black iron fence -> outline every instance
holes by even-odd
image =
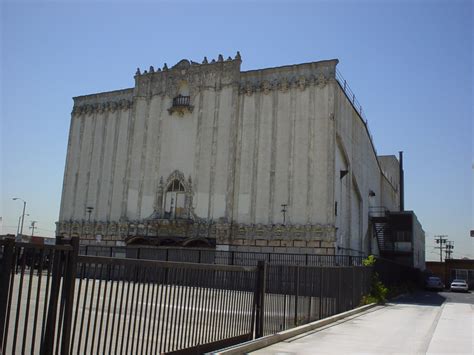
[[[362,296],[370,292],[372,269],[365,267],[325,267],[274,265],[267,265],[265,274],[266,280],[266,286],[264,300],[264,314],[263,335],[267,335],[331,316],[357,307],[361,300]]]
[[[78,240],[71,241],[72,244],[42,245],[16,243],[12,240],[0,241],[0,354],[14,354],[15,352],[37,354],[52,354],[53,347],[65,354],[69,351],[69,338],[71,334],[71,312],[73,305],[73,298]]]
[[[213,249],[177,248],[167,247],[149,247],[127,246],[128,247],[106,246],[80,245],[79,254],[84,255],[104,256],[167,261],[199,263],[231,265],[256,266],[259,261],[264,261],[269,264],[278,265],[323,266],[362,266],[363,256],[339,255],[327,255],[284,253],[262,252],[224,251]]]
[[[80,274],[77,284],[73,324],[73,335],[70,348],[76,353],[126,353],[167,353],[184,349],[199,353],[253,339],[253,324],[252,319],[254,301],[256,268],[167,262],[99,257],[79,256],[78,261],[78,270]],[[253,284],[247,281],[254,280]]]
[[[60,354],[149,353],[200,353],[213,350],[276,332],[319,319],[356,307],[363,294],[369,293],[371,269],[364,267],[340,267],[284,265],[269,264],[262,260],[255,266],[176,262],[99,256],[78,255],[77,239],[61,240],[54,246],[41,246],[4,241],[0,242],[0,335],[0,348],[4,354],[25,353]]]

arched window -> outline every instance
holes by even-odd
[[[162,176],[160,179],[154,205],[154,212],[148,219],[194,219],[193,202],[193,192],[191,175],[186,181],[183,173],[178,170],[174,170],[164,182]]]
[[[186,198],[185,193],[185,188],[182,182],[177,179],[173,179],[169,184],[165,191],[164,208],[164,214],[165,218],[173,219],[186,218],[185,203]]]
[[[168,187],[166,191],[167,192],[175,192],[180,191],[184,192],[185,190],[183,185],[178,179],[174,179]]]

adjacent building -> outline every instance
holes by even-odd
[[[358,255],[379,252],[379,244],[371,218],[371,211],[380,207],[393,212],[401,210],[401,168],[396,156],[378,156],[359,105],[336,69],[336,59],[241,72],[241,58],[239,53],[233,58],[197,62],[182,60],[174,66],[136,72],[134,87],[127,89],[75,97],[72,114],[59,220],[57,224],[58,234],[79,235],[82,243],[117,245],[133,242],[157,245],[214,246],[223,250],[236,250]]]

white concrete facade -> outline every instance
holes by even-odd
[[[368,215],[370,206],[399,207],[397,160],[384,164],[377,156],[365,123],[336,79],[337,60],[331,60],[242,72],[240,54],[233,59],[197,63],[183,60],[170,69],[136,72],[134,88],[74,98],[58,230],[61,234],[86,236],[101,235],[104,242],[114,244],[132,235],[199,237],[215,238],[219,248],[335,254],[343,250],[370,252],[377,243],[371,240]],[[175,180],[183,190],[169,191]],[[178,105],[180,98],[190,97],[185,105]],[[284,224],[281,204],[287,204]],[[90,217],[86,209],[93,206]]]

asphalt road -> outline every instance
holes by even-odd
[[[251,354],[430,354],[474,354],[474,293],[455,293],[449,292],[418,292],[411,295],[400,297],[384,306],[379,306],[361,314],[260,350]]]
[[[446,302],[453,303],[457,303],[474,304],[474,295],[473,290],[467,293],[446,291],[441,292],[427,291],[417,292],[409,295],[405,295],[394,300],[393,303],[398,304],[412,304],[427,305],[440,306]]]

